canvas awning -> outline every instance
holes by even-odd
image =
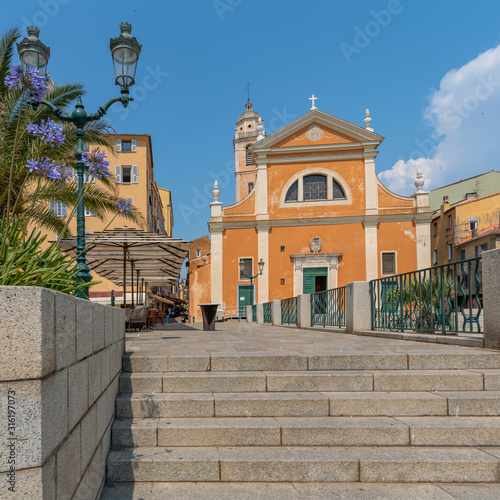
[[[153,293],[148,293],[148,297],[151,299],[153,299],[153,298],[161,302],[165,303],[169,305],[175,305],[175,303],[171,300],[155,295],[151,294]]]
[[[178,281],[182,265],[188,254],[190,243],[158,234],[126,227],[103,231],[101,234],[86,234],[86,254],[88,267],[100,276],[108,279],[124,287],[125,294],[125,284],[133,284],[137,280],[142,279],[150,285],[165,285],[174,283]],[[60,244],[64,251],[76,259],[76,238],[61,239]]]

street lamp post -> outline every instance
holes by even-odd
[[[248,276],[245,272],[245,263],[243,259],[241,259],[239,263],[240,273],[240,274],[244,276],[248,279],[250,279],[251,291],[251,304],[252,306],[254,301],[253,292],[253,279],[254,279],[260,275],[262,276],[265,263],[264,262],[262,258],[258,263],[258,268],[259,272],[256,275],[252,276]]]
[[[129,94],[129,87],[135,83],[134,79],[138,60],[142,47],[131,34],[132,25],[124,22],[120,24],[121,34],[110,40],[110,48],[112,56],[115,76],[115,84],[121,86],[121,95],[110,100],[94,113],[86,113],[80,97],[72,113],[68,113],[50,102],[45,100],[38,102],[31,96],[30,102],[34,109],[40,104],[46,105],[60,121],[71,123],[76,126],[77,146],[75,154],[76,162],[78,199],[77,208],[77,255],[76,264],[79,269],[77,275],[79,283],[88,283],[92,278],[86,262],[85,237],[84,180],[84,164],[82,159],[85,131],[85,127],[88,123],[98,120],[104,116],[111,105],[120,101],[125,108],[132,99]],[[28,36],[18,43],[18,51],[24,71],[28,66],[37,67],[40,75],[45,76],[51,50],[38,39],[39,31],[37,27],[31,26],[27,28]],[[77,292],[79,297],[88,298],[88,287]]]

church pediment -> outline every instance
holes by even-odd
[[[286,126],[257,143],[252,148],[255,153],[259,152],[263,152],[280,148],[301,147],[308,147],[316,145],[346,145],[350,143],[354,145],[364,144],[368,143],[376,147],[383,141],[384,137],[373,132],[318,110],[313,110],[302,117]]]

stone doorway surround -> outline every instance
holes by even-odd
[[[337,275],[339,258],[343,253],[327,252],[322,253],[307,253],[293,254],[290,256],[293,261],[294,291],[294,297],[302,293],[303,281],[303,269],[308,268],[318,268],[325,267],[328,269],[327,284],[327,289],[337,288],[338,279]]]

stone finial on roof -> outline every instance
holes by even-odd
[[[416,175],[416,180],[414,184],[419,192],[423,190],[422,189],[426,181],[423,177],[421,169],[418,169]]]
[[[214,185],[214,189],[212,192],[213,197],[215,202],[218,202],[219,197],[220,193],[219,189],[218,188],[218,182],[219,181],[215,180]]]
[[[265,138],[265,130],[262,118],[260,117],[259,116],[258,121],[257,129],[258,135],[256,141],[259,141]]]
[[[370,118],[370,113],[369,109],[366,109],[365,112],[365,116],[364,121],[365,129],[372,132],[374,131],[374,129],[370,127],[372,120],[371,116]]]

